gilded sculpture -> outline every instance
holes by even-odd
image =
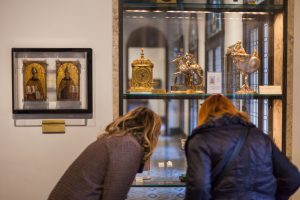
[[[193,54],[187,53],[186,52],[185,56],[178,54],[176,58],[172,61],[176,65],[176,69],[175,73],[173,73],[174,82],[172,86],[171,87],[171,92],[174,93],[204,93],[203,88],[203,70],[199,64],[197,64],[196,59]]]
[[[130,87],[129,92],[152,92],[153,88],[153,63],[148,59],[144,57],[144,50],[142,47],[141,52],[141,56],[140,58],[133,61],[131,65],[132,69],[132,78]]]
[[[260,65],[260,59],[259,59],[257,54],[257,50],[255,48],[252,55],[246,53],[246,52],[242,45],[241,41],[239,41],[231,48],[227,49],[227,54],[231,56],[233,61],[234,66],[235,65],[242,75],[243,79],[243,84],[240,90],[235,93],[240,94],[250,94],[257,93],[251,88],[250,88],[249,84],[248,75],[252,73],[259,69]]]

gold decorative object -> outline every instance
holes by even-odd
[[[141,49],[141,58],[133,61],[131,65],[132,69],[132,75],[131,86],[129,90],[129,92],[151,92],[153,88],[153,64],[150,60],[145,58],[144,55],[144,51],[145,50]]]
[[[43,120],[42,123],[42,132],[45,133],[65,133],[65,120]]]
[[[192,54],[188,53],[186,53],[184,57],[180,54],[178,54],[176,58],[172,61],[176,66],[176,72],[173,74],[174,78],[174,83],[171,87],[171,93],[204,93],[203,88],[203,70],[200,65],[196,63],[196,59],[195,58]]]
[[[252,73],[259,69],[260,65],[260,60],[258,57],[256,49],[254,50],[253,55],[247,54],[242,46],[241,41],[238,41],[232,48],[227,50],[228,54],[232,56],[233,62],[234,66],[235,65],[242,75],[244,81],[242,86],[240,90],[235,93],[240,94],[251,94],[256,93],[254,90],[250,88],[249,84],[248,75]]]
[[[46,61],[33,61],[23,60],[23,70],[24,90],[23,88],[24,94],[24,101],[46,101],[47,97],[46,84],[46,69],[47,65]]]
[[[80,98],[80,66],[81,66],[79,61],[61,61],[57,60],[56,63],[57,72],[56,83],[57,100],[60,101],[78,101]]]

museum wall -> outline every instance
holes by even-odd
[[[0,194],[0,200],[44,200],[67,167],[89,143],[93,141],[99,133],[112,118],[112,7],[112,0],[90,0],[86,1],[76,0],[54,0],[50,1],[42,0],[0,0],[0,92]],[[93,71],[94,115],[92,119],[88,120],[88,125],[83,127],[67,126],[65,134],[42,134],[42,127],[15,127],[12,112],[11,47],[56,47],[61,48],[74,47],[93,48]],[[294,87],[293,110],[293,151],[292,158],[294,163],[300,168],[300,103],[300,94],[296,86],[300,85],[300,68],[298,64],[300,60],[300,12],[295,12],[294,53],[294,74],[293,83]],[[295,11],[300,9],[300,1],[295,1]],[[294,200],[300,200],[300,191],[294,196]]]
[[[112,0],[90,0],[86,1],[76,0],[0,0],[0,86],[1,90],[0,101],[0,200],[44,200],[67,167],[89,143],[95,140],[97,135],[112,118],[112,17]],[[94,115],[92,119],[88,121],[88,125],[81,127],[66,127],[66,134],[42,134],[42,127],[15,127],[12,112],[11,47],[44,47],[73,48],[93,48],[93,71]]]
[[[294,163],[298,166],[298,169],[300,169],[300,115],[300,95],[299,90],[300,80],[299,75],[300,77],[300,64],[299,66],[300,60],[300,12],[296,12],[300,10],[300,1],[296,0],[294,2],[294,17],[295,15],[294,22],[294,55],[293,82],[293,96],[294,94],[293,103],[293,126],[292,147],[293,145],[292,152],[292,159]],[[295,200],[300,200],[300,191],[298,190],[294,197]]]

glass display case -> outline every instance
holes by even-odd
[[[184,142],[191,132],[197,125],[197,112],[205,98],[214,93],[221,93],[231,99],[239,110],[247,112],[253,123],[273,138],[277,145],[284,151],[286,146],[284,131],[285,127],[286,85],[286,73],[287,58],[286,31],[287,1],[257,0],[207,0],[119,0],[119,70],[119,112],[120,116],[136,106],[147,106],[159,114],[163,121],[162,133],[158,145],[150,161],[150,168],[138,176],[133,186],[140,187],[183,187],[186,167],[185,154],[183,148]],[[151,84],[147,90],[130,90],[136,84],[145,84],[150,79]],[[150,69],[148,65],[140,66],[140,73],[133,70],[138,60],[140,64],[146,63],[143,59],[150,61],[153,65]]]

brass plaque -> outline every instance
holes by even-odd
[[[45,133],[65,133],[65,120],[43,120],[42,123],[42,132]]]

